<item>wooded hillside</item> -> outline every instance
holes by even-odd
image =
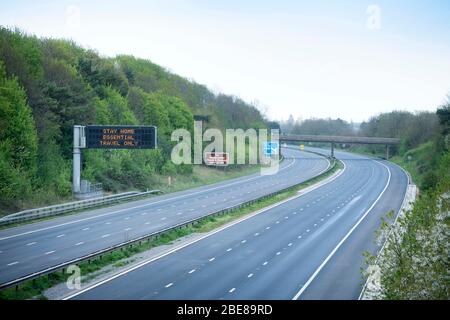
[[[208,115],[210,119],[208,126],[220,128],[250,128],[266,127],[267,123],[256,107],[236,97],[222,94],[215,95],[204,86],[172,73],[149,61],[131,56],[103,57],[94,51],[85,49],[70,41],[53,39],[40,39],[17,30],[0,27],[0,210],[23,207],[23,201],[43,200],[48,202],[71,194],[72,126],[76,124],[137,124],[154,125],[158,127],[158,149],[129,152],[125,150],[87,150],[83,154],[83,178],[95,182],[101,182],[105,190],[116,191],[132,188],[143,189],[152,187],[153,174],[190,174],[192,168],[186,165],[174,166],[169,160],[172,144],[170,134],[176,128],[192,129],[194,115]]]

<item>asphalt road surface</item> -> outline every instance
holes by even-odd
[[[154,232],[207,214],[293,185],[315,176],[324,171],[330,164],[324,157],[296,150],[282,149],[286,159],[281,163],[279,172],[275,175],[261,176],[259,173],[223,182],[179,192],[90,211],[0,231],[0,283],[4,283],[45,269],[128,240]]]
[[[336,151],[336,156],[344,162],[345,168],[337,178],[319,188],[234,225],[161,258],[102,282],[69,298],[76,299],[358,299],[364,282],[359,269],[363,266],[363,252],[367,250],[374,252],[378,249],[374,242],[374,232],[379,226],[381,218],[391,210],[398,211],[403,201],[408,181],[406,174],[398,167],[385,161],[378,161],[364,157]]]

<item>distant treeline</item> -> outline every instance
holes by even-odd
[[[356,124],[340,119],[317,119],[313,118],[302,121],[294,121],[292,117],[287,121],[281,122],[281,127],[284,132],[295,134],[333,135],[352,136],[387,137],[402,139],[399,147],[392,150],[394,153],[402,153],[421,144],[431,140],[437,135],[439,135],[442,129],[439,120],[438,112],[432,112],[424,111],[418,112],[396,111],[385,113],[381,113],[360,124]],[[373,146],[366,149],[376,151],[380,147]],[[443,106],[437,110],[442,110],[446,107]]]
[[[114,191],[130,188],[144,189],[152,186],[152,177],[156,174],[190,174],[191,166],[174,166],[169,158],[172,145],[170,134],[176,127],[192,130],[194,114],[208,116],[209,122],[206,126],[220,128],[259,128],[269,126],[256,107],[236,97],[213,93],[204,86],[174,74],[147,60],[139,59],[132,56],[102,57],[94,51],[84,49],[71,41],[39,38],[25,34],[21,31],[0,27],[0,208],[23,207],[23,201],[49,200],[71,195],[72,126],[76,124],[134,124],[156,125],[158,129],[158,149],[135,152],[107,150],[89,150],[83,153],[83,178],[103,184],[104,189]]]

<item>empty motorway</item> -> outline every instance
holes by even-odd
[[[147,199],[94,210],[21,226],[0,231],[0,283],[4,283],[45,269],[113,245],[169,227],[204,215],[293,185],[315,176],[324,171],[330,164],[324,157],[296,150],[284,149],[285,161],[283,161],[277,174],[270,176],[262,176],[258,173],[250,176],[243,177],[185,191],[155,197]]]
[[[336,156],[344,162],[345,168],[334,180],[316,189],[222,230],[153,261],[149,261],[72,295],[67,299],[358,299],[364,280],[359,271],[363,264],[363,252],[367,250],[374,252],[378,249],[374,243],[374,232],[379,226],[381,217],[391,210],[398,211],[403,201],[408,181],[406,174],[398,167],[385,161],[378,161],[364,157],[337,151]]]

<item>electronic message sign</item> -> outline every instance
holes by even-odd
[[[155,126],[144,126],[110,125],[90,125],[85,127],[86,148],[123,149],[154,149],[158,146],[156,141],[157,133]]]

